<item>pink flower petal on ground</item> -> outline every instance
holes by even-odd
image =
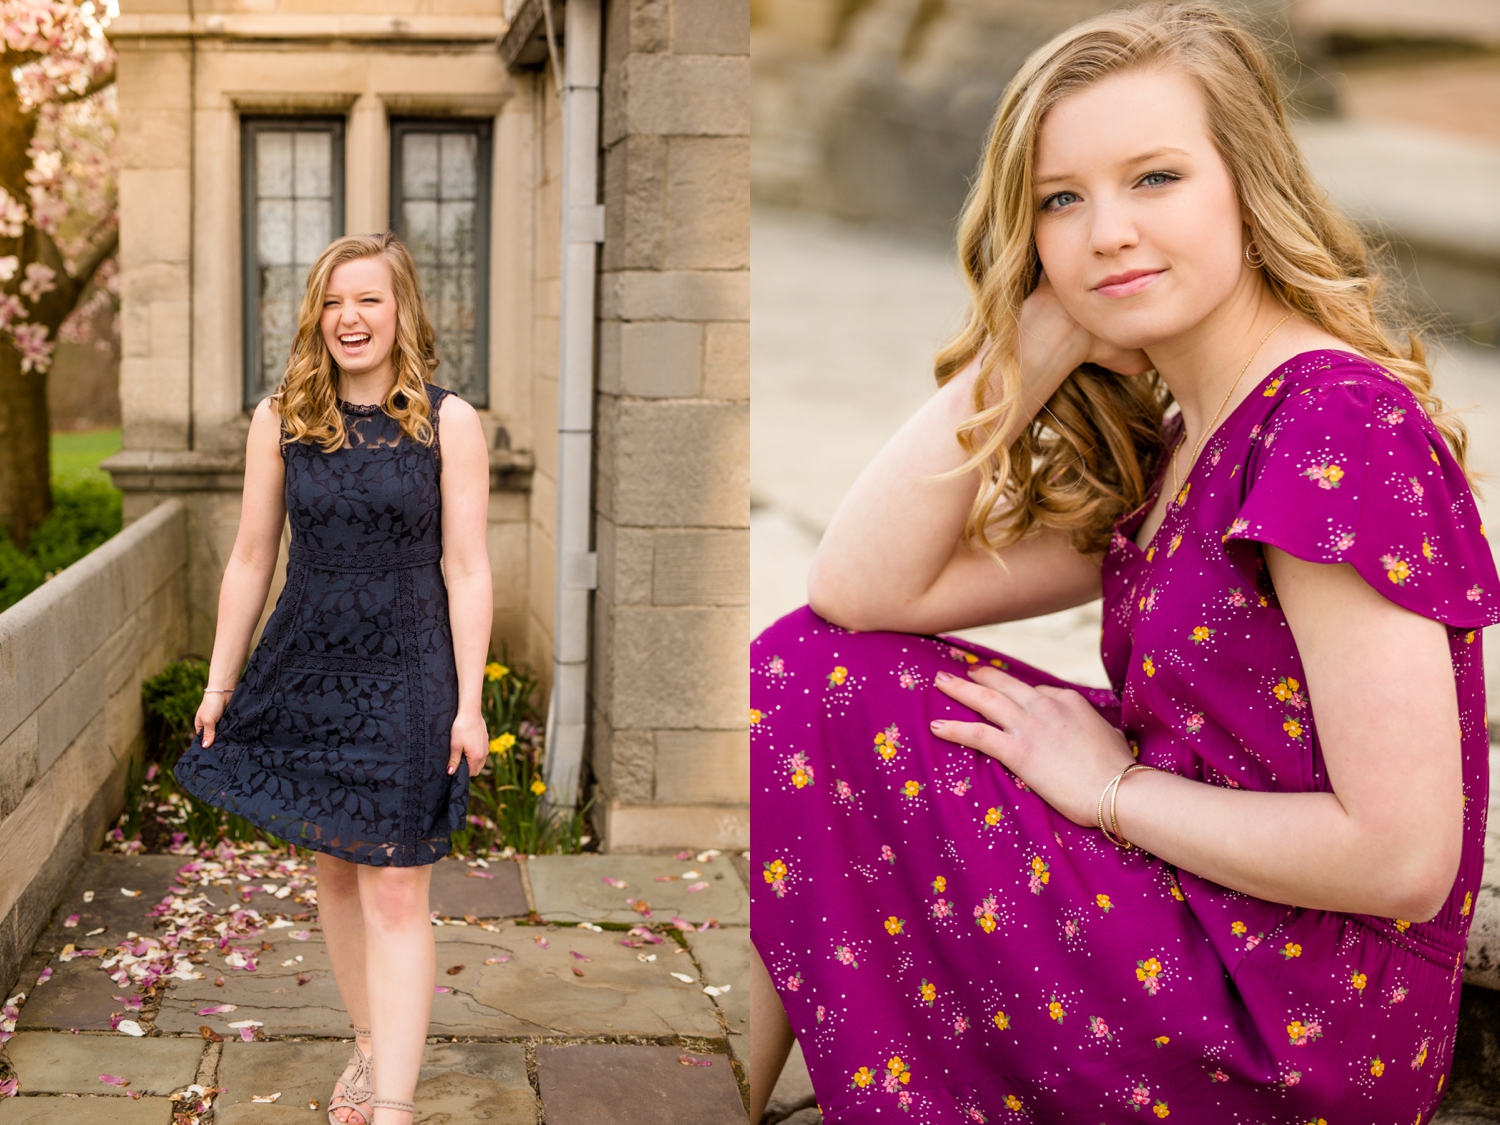
[[[712,1066],[712,1061],[708,1059],[701,1059],[685,1054],[679,1056],[679,1060],[680,1064],[686,1066],[707,1067]]]
[[[603,883],[617,889],[625,889],[627,885],[626,881],[608,876],[602,878]]]
[[[288,935],[291,939],[301,941],[306,941],[310,939],[311,935],[310,931],[297,931],[293,930]]]
[[[675,858],[679,860],[687,860],[692,858],[694,853],[689,850],[684,850],[677,853]]]
[[[484,964],[500,964],[505,963],[512,959],[509,955],[504,956],[498,956],[485,959]]]
[[[477,878],[491,880],[495,878],[494,874],[488,872],[475,870],[471,870],[466,873],[467,877]]]
[[[11,1078],[0,1083],[0,1096],[12,1097],[17,1095],[19,1084],[17,1079]]]
[[[113,996],[112,999],[121,1002],[128,1010],[138,1011],[142,1009],[143,1005],[143,998],[139,996]]]
[[[70,915],[64,920],[63,925],[64,927],[71,928],[76,927],[79,923],[80,919],[80,915],[76,913]]]
[[[534,935],[534,940],[536,944],[542,948],[549,948],[549,941],[544,935]]]
[[[709,883],[702,881],[691,884],[687,889],[687,893],[696,893],[709,888]]]
[[[198,1010],[197,1014],[201,1016],[228,1013],[237,1010],[237,1005],[233,1004],[219,1004],[204,1007]]]
[[[53,974],[53,969],[49,966],[42,970],[37,979],[36,984],[40,985],[50,980]]]
[[[450,993],[454,990],[446,986],[435,986],[434,993]]]
[[[570,950],[570,954],[574,959],[585,962],[591,962],[592,958],[579,952]]]
[[[693,923],[687,921],[679,916],[674,915],[670,922],[672,926],[686,932],[692,932],[695,928]]]
[[[254,1040],[255,1034],[255,1029],[247,1027],[240,1029],[240,1035],[243,1041],[248,1043]]]
[[[127,1087],[130,1083],[130,1079],[120,1076],[105,1074],[100,1074],[97,1079],[103,1083],[120,1088]]]

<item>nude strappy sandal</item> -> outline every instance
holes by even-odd
[[[369,1125],[373,1118],[373,1057],[365,1054],[356,1041],[354,1045],[355,1053],[348,1062],[356,1068],[351,1079],[339,1079],[344,1082],[344,1090],[331,1096],[328,1107],[328,1120],[331,1125]],[[347,1122],[341,1122],[334,1112],[340,1109],[348,1109],[359,1118],[357,1122],[353,1117]],[[369,1029],[362,1029],[355,1027],[355,1035],[368,1037],[371,1033]]]
[[[413,1102],[394,1099],[375,1097],[369,1103],[372,1109],[379,1107],[394,1109],[415,1114],[415,1106]]]

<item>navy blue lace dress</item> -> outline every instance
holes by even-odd
[[[198,735],[174,768],[183,789],[295,844],[362,864],[408,866],[431,863],[449,852],[449,833],[462,824],[467,802],[468,766],[447,775],[451,726],[457,710],[457,679],[441,555],[440,446],[412,442],[383,408],[339,402],[348,436],[344,447],[329,454],[311,443],[283,444],[286,504],[292,532],[285,587],[220,721],[214,744],[205,750]],[[445,389],[428,384],[434,430]]]

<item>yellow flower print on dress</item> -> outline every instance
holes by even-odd
[[[1051,996],[1047,1007],[1047,1011],[1050,1018],[1059,1023],[1063,1023],[1065,1019],[1066,1013],[1064,1006],[1057,998],[1055,994]]]
[[[765,881],[775,893],[778,898],[784,897],[786,893],[786,879],[788,875],[788,867],[783,860],[778,858],[764,864],[763,877]]]
[[[998,807],[991,807],[984,813],[984,822],[987,826],[992,827],[999,825],[1003,818],[1004,814],[1002,810]]]
[[[1166,1118],[1171,1114],[1167,1103],[1163,1100],[1158,1099],[1154,1104],[1152,1108],[1154,1114],[1159,1118]]]
[[[758,709],[752,708],[749,711],[749,722],[751,726],[758,725],[764,717],[764,713]]]
[[[928,981],[924,978],[921,982],[919,993],[921,1001],[929,1007],[934,1007],[937,992],[936,984]]]
[[[1039,895],[1044,885],[1050,882],[1050,874],[1049,865],[1042,860],[1040,856],[1035,856],[1030,860],[1028,884],[1030,891],[1035,895]]]
[[[996,895],[992,894],[984,899],[979,905],[974,908],[974,917],[978,926],[987,934],[992,933],[997,929],[999,916],[998,899]]]
[[[1464,901],[1461,908],[1461,916],[1467,916],[1471,913],[1473,902],[1473,897],[1472,892],[1466,892]]]
[[[1372,1076],[1377,1077],[1383,1076],[1385,1069],[1385,1064],[1378,1055],[1371,1060],[1369,1067],[1369,1072]]]
[[[1421,1043],[1417,1054],[1410,1065],[1413,1070],[1421,1069],[1427,1059],[1428,1055],[1429,1041],[1424,1038]]]
[[[844,685],[849,670],[843,666],[836,666],[827,677],[829,687]]]
[[[1290,1044],[1296,1046],[1304,1046],[1322,1036],[1321,1025],[1316,1021],[1293,1020],[1286,1027]]]
[[[1095,901],[1097,906],[1106,913],[1107,913],[1115,907],[1108,894],[1101,893],[1096,895]]]
[[[1324,465],[1314,465],[1305,470],[1303,474],[1306,478],[1317,483],[1318,487],[1325,490],[1338,488],[1345,472],[1338,464],[1331,463]]]
[[[1393,922],[1398,931],[1403,933],[1409,928],[1411,924],[1409,921],[1402,919],[1393,919]]]
[[[1288,941],[1279,952],[1287,960],[1301,956],[1302,952],[1302,947],[1296,942]]]
[[[1247,931],[1246,925],[1241,921],[1234,921],[1231,926],[1231,931],[1234,936],[1239,937],[1244,935]]]
[[[798,751],[792,755],[789,761],[792,783],[799,790],[813,783],[814,779],[814,770],[812,766],[807,760],[805,753]]]
[[[875,1076],[867,1067],[860,1067],[854,1074],[852,1080],[851,1088],[858,1089],[862,1089],[869,1086],[874,1080]]]
[[[1170,1042],[1170,1037],[1166,1035],[1162,1035],[1155,1038],[1154,1041],[1158,1048],[1165,1046]]]
[[[1477,634],[1473,629],[1465,633],[1464,640],[1466,644],[1472,644]]]
[[[1143,669],[1148,677],[1154,677],[1155,673],[1155,667],[1154,662],[1151,657],[1146,657],[1143,662]]]
[[[1161,979],[1164,969],[1160,960],[1154,956],[1137,962],[1136,977],[1142,984],[1148,995],[1155,996],[1163,984]]]
[[[1304,729],[1299,721],[1295,718],[1291,716],[1286,716],[1282,726],[1287,735],[1294,740],[1300,740],[1304,732]]]
[[[1023,1108],[1022,1103],[1018,1097],[1013,1094],[1009,1094],[1005,1098],[1003,1103],[1007,1109],[1017,1112],[1021,1112]]]
[[[1425,559],[1429,561],[1433,560],[1435,552],[1429,540],[1424,537],[1422,548],[1422,552]]]
[[[938,876],[933,880],[931,886],[934,893],[941,893],[946,890],[947,882],[945,876]]]
[[[1217,630],[1210,628],[1205,625],[1201,625],[1194,628],[1191,633],[1191,640],[1196,644],[1207,642]]]
[[[1184,536],[1179,532],[1171,539],[1166,556],[1171,557],[1180,546]]]
[[[1010,1025],[1010,1020],[1007,1014],[1002,1010],[997,1010],[991,1020],[999,1030],[1004,1031],[1009,1029]]]
[[[1263,393],[1263,397],[1273,397],[1278,391],[1284,382],[1283,377],[1277,375],[1272,381]]]
[[[874,735],[874,745],[877,752],[883,760],[889,761],[895,757],[901,749],[900,736],[898,728],[895,723]]]
[[[1175,499],[1176,506],[1180,507],[1185,503],[1191,488],[1191,482],[1185,484],[1178,493]]]
[[[1404,585],[1410,576],[1411,572],[1409,564],[1398,556],[1388,554],[1380,556],[1380,561],[1385,570],[1390,581],[1399,586]]]
[[[1307,706],[1307,697],[1300,687],[1300,681],[1294,677],[1284,676],[1271,689],[1273,696],[1279,701],[1287,704],[1299,711]]]
[[[897,1083],[904,1084],[909,1084],[911,1077],[911,1072],[902,1059],[898,1056],[890,1059],[887,1064],[887,1072],[884,1078],[884,1087],[887,1092],[894,1092]]]
[[[923,786],[915,780],[909,779],[901,786],[901,791],[903,795],[909,798],[914,798],[918,796]]]
[[[1234,520],[1226,531],[1221,537],[1221,542],[1227,541],[1228,538],[1243,532],[1247,530],[1249,526],[1248,520],[1238,518]]]
[[[1363,973],[1356,971],[1351,974],[1350,982],[1351,986],[1357,991],[1363,992],[1367,985],[1367,976]]]
[[[896,936],[900,935],[903,931],[905,920],[901,919],[894,915],[890,915],[884,922],[884,927],[889,935]]]

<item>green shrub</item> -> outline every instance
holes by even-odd
[[[208,682],[209,664],[201,658],[189,656],[170,663],[159,673],[142,683],[142,703],[147,721],[148,756],[170,770],[194,736],[194,720]]]
[[[53,510],[35,532],[25,550],[21,549],[0,529],[0,610],[6,609],[37,588],[46,580],[80,559],[118,532],[122,525],[121,493],[105,483],[91,479],[56,481],[53,486]]]

